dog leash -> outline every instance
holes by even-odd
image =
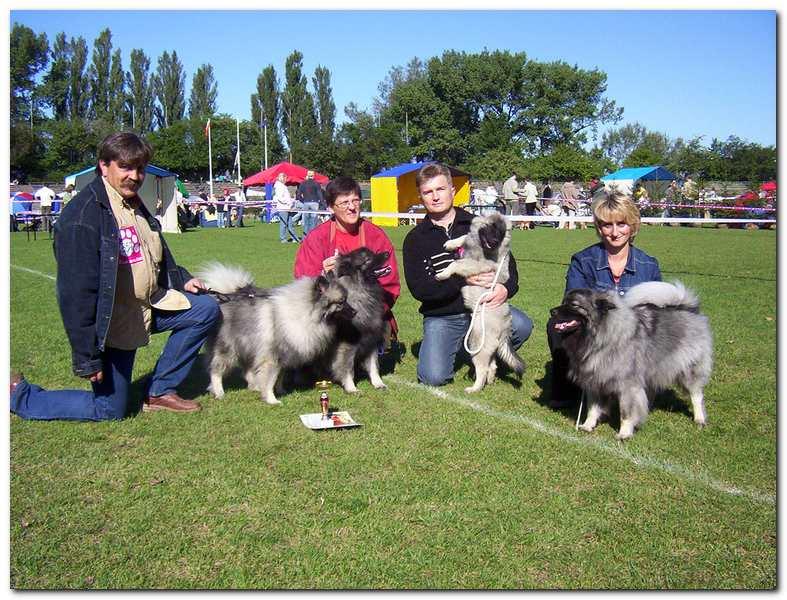
[[[493,293],[494,288],[497,283],[504,263],[505,255],[503,255],[500,260],[492,283],[489,290],[480,295],[474,307],[473,312],[471,317],[471,321],[464,339],[464,349],[472,356],[478,353],[483,346],[485,339],[485,322],[483,318],[486,308],[486,304],[481,305],[481,338],[479,346],[475,350],[471,350],[469,346],[469,338],[474,326],[478,312],[479,306],[483,299]]]
[[[583,388],[581,396],[579,409],[576,422],[575,425],[575,430],[578,430],[579,426],[580,419],[582,412],[586,394],[585,390]]]
[[[261,297],[267,297],[267,294],[259,294],[252,292],[243,292],[237,291],[228,294],[205,288],[199,291],[198,294],[206,294],[214,296],[220,304],[226,303],[234,300]]]

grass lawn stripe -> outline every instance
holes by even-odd
[[[55,281],[56,277],[51,275],[34,270],[28,268],[15,265],[11,265],[12,268],[23,271],[50,279],[50,280]]]
[[[636,455],[630,452],[620,443],[610,444],[589,436],[580,436],[554,428],[536,419],[513,413],[499,411],[469,399],[450,394],[440,389],[400,378],[394,375],[385,377],[387,381],[425,391],[439,398],[492,417],[523,423],[535,430],[550,436],[584,446],[597,448],[619,458],[626,460],[637,466],[657,469],[674,476],[698,483],[715,490],[733,496],[743,496],[761,503],[775,504],[775,495],[752,490],[745,490],[718,480],[706,474],[693,472],[685,467],[664,461]]]

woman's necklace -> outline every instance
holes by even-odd
[[[608,255],[608,263],[614,280],[618,281],[624,272],[628,256],[628,247],[625,252],[620,252],[614,255]]]

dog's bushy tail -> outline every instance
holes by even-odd
[[[661,282],[647,282],[636,285],[629,290],[623,298],[624,303],[630,307],[645,304],[650,304],[662,307],[673,307],[696,312],[699,308],[699,301],[696,295],[677,280],[671,283]]]
[[[510,341],[507,337],[500,344],[497,349],[497,356],[512,370],[518,375],[522,375],[525,370],[525,362],[519,357],[511,346]]]
[[[245,287],[254,285],[254,281],[253,277],[250,273],[238,266],[228,266],[216,261],[212,261],[203,266],[199,271],[197,275],[205,284],[208,288],[214,291],[226,294],[232,293]]]

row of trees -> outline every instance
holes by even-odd
[[[266,146],[270,164],[287,158],[331,175],[346,174],[365,180],[380,169],[411,160],[437,159],[461,168],[481,179],[506,179],[512,170],[539,179],[589,179],[621,166],[662,164],[679,173],[688,172],[700,179],[763,180],[776,176],[775,148],[746,143],[734,137],[704,146],[701,139],[672,140],[637,123],[615,127],[622,119],[623,109],[606,96],[606,74],[596,69],[586,70],[558,61],[545,63],[528,60],[525,54],[497,50],[468,53],[451,50],[424,62],[417,58],[389,70],[369,111],[351,103],[343,109],[347,120],[337,127],[330,70],[319,65],[310,78],[303,71],[303,55],[296,50],[287,57],[281,82],[274,65],[268,65],[257,75],[256,90],[250,97],[251,119],[240,123],[241,167],[244,174],[260,169]],[[105,29],[94,41],[89,63],[87,41],[58,33],[50,49],[46,36],[16,23],[11,33],[11,171],[51,180],[95,162],[95,146],[109,132],[124,128],[147,135],[156,149],[155,162],[195,181],[208,176],[207,142],[202,132],[207,118],[211,118],[214,172],[232,171],[236,150],[235,119],[217,111],[217,84],[210,64],[202,64],[192,76],[190,93],[186,102],[186,75],[176,51],[162,53],[154,68],[142,49],[131,51],[128,71],[123,68],[120,49],[113,49],[110,29]],[[590,151],[585,149],[603,126],[612,127]]]

